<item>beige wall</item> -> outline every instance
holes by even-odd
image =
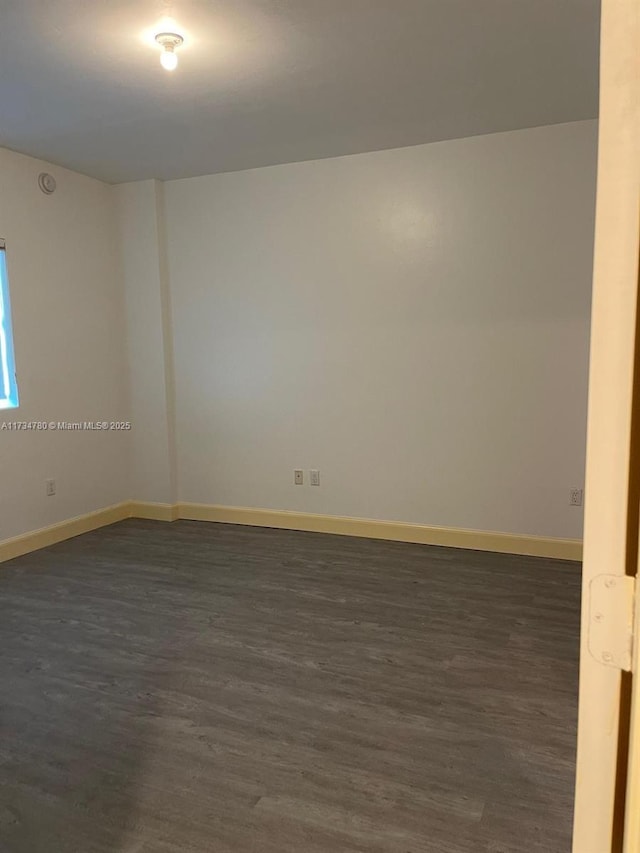
[[[0,148],[0,236],[6,239],[20,403],[19,409],[0,411],[0,421],[75,421],[125,419],[128,414],[124,349],[124,301],[117,243],[115,205],[111,186]],[[128,434],[111,432],[0,431],[0,540],[128,499],[127,460]],[[52,171],[58,182],[57,192],[49,198],[40,192],[36,180],[41,170]],[[45,479],[57,480],[57,496],[46,497]]]
[[[583,483],[596,145],[596,122],[587,121],[366,154],[166,183],[167,233],[174,326],[178,467],[181,501],[274,508],[567,538],[580,538],[582,511],[568,505],[569,488]],[[321,470],[321,488],[293,486],[293,468]]]
[[[596,122],[580,122],[366,154],[158,184],[152,181],[111,187],[52,166],[60,187],[51,198],[40,194],[35,182],[42,163],[7,151],[0,151],[0,235],[7,240],[21,406],[15,417],[24,420],[132,419],[132,434],[0,434],[0,540],[126,499],[252,506],[564,538],[580,538],[582,512],[568,505],[568,488],[582,485],[596,145]],[[321,469],[321,488],[308,486],[308,468]],[[55,476],[59,495],[47,499],[43,481]],[[293,468],[306,470],[306,486],[293,486]]]
[[[118,185],[115,189],[117,199],[121,254],[126,302],[128,376],[131,402],[130,412],[133,428],[131,434],[130,484],[131,496],[140,501],[170,503],[176,501],[175,440],[173,429],[173,404],[171,326],[168,280],[164,261],[166,248],[162,185],[155,180]]]

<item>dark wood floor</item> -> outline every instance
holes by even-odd
[[[478,853],[569,853],[575,742],[580,577],[578,564],[406,544],[182,521],[171,524],[129,520],[0,566],[0,850],[5,853]]]

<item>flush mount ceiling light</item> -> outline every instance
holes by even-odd
[[[180,35],[173,32],[162,32],[155,35],[155,40],[163,49],[161,54],[160,61],[163,68],[168,71],[174,70],[178,64],[178,58],[175,49],[183,44],[184,38]]]

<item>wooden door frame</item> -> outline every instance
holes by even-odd
[[[638,243],[640,232],[640,68],[637,50],[640,44],[640,3],[636,0],[602,0],[599,142],[588,417],[578,745],[573,853],[618,853],[622,850],[630,697],[630,677],[594,658],[588,648],[590,582],[599,574],[626,575],[637,572],[640,480],[640,443],[632,440],[638,432],[637,358],[638,350]]]

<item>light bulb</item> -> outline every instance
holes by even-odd
[[[176,33],[166,32],[156,34],[155,40],[162,48],[162,52],[160,57],[160,61],[163,68],[168,71],[172,71],[178,66],[178,58],[175,52],[175,48],[183,44],[184,40],[182,36]]]
[[[165,70],[170,71],[175,70],[178,64],[178,58],[176,54],[173,49],[165,48],[162,52],[160,57],[160,61],[162,66]]]

